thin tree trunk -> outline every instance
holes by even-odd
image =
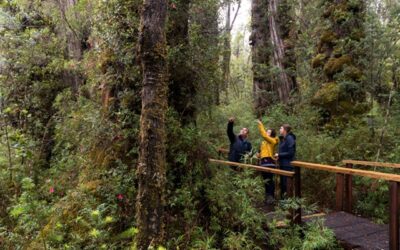
[[[231,50],[231,25],[230,27],[231,19],[231,3],[229,0],[227,3],[226,21],[225,28],[224,42],[223,63],[223,78],[224,82],[223,89],[226,93],[227,96],[227,91],[228,87],[230,84],[230,70]]]
[[[141,18],[139,41],[139,52],[143,74],[142,107],[140,125],[140,145],[139,162],[137,170],[138,185],[138,192],[136,204],[136,221],[139,231],[136,238],[137,247],[141,250],[146,250],[151,246],[156,247],[163,244],[165,235],[164,216],[166,173],[166,142],[165,117],[167,110],[168,88],[166,76],[167,66],[166,38],[165,29],[167,10],[167,0],[144,0]]]
[[[382,129],[379,141],[379,147],[377,152],[375,161],[379,161],[380,156],[383,145],[384,135],[388,122],[389,122],[390,110],[392,104],[393,92],[394,92],[393,87],[390,91],[389,96],[387,103],[386,111],[383,128]],[[375,166],[374,171],[376,171],[376,167]]]

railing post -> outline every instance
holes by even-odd
[[[286,191],[287,197],[294,197],[294,178],[292,177],[287,177],[286,187],[287,193]],[[289,210],[290,216],[289,214],[288,219],[290,219],[292,223],[296,223],[295,221],[296,215],[294,210],[292,209]]]
[[[346,174],[345,177],[344,181],[345,187],[345,195],[344,210],[345,212],[352,213],[353,202],[352,189],[352,175]],[[347,163],[346,166],[346,168],[353,168],[353,164],[349,163]]]
[[[389,191],[390,199],[389,204],[390,208],[389,229],[389,249],[392,250],[398,250],[399,248],[399,196],[398,198],[399,192],[399,183],[394,181],[390,181],[389,185]]]
[[[340,173],[336,174],[336,211],[343,211],[343,204],[344,186],[344,174],[338,174]]]
[[[287,190],[287,196],[289,197],[293,197],[294,193],[294,181],[293,177],[287,177],[287,182],[286,186]]]
[[[294,177],[295,180],[293,181],[295,182],[294,193],[295,197],[299,199],[301,198],[301,174],[300,167],[294,167],[295,174]],[[294,216],[294,223],[297,224],[301,224],[302,221],[301,206],[297,209],[296,210]]]

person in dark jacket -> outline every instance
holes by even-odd
[[[280,129],[280,133],[281,137],[280,140],[278,153],[275,155],[279,162],[280,168],[280,169],[288,171],[293,171],[293,166],[292,168],[291,163],[294,159],[295,161],[296,147],[296,136],[292,133],[291,128],[288,124],[283,124]],[[280,180],[281,191],[282,197],[287,191],[287,177],[281,175]]]
[[[252,147],[251,143],[247,140],[249,132],[248,128],[243,128],[241,129],[239,134],[235,135],[233,131],[234,122],[234,118],[230,118],[227,127],[227,133],[230,143],[229,155],[228,160],[234,162],[241,162],[243,156],[247,153],[251,152],[252,148]]]

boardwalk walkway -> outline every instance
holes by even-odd
[[[400,250],[400,175],[398,174],[392,174],[375,171],[362,170],[353,168],[353,165],[360,165],[380,167],[400,168],[400,164],[345,160],[346,167],[340,167],[306,162],[296,161],[290,162],[294,168],[294,172],[283,171],[279,169],[232,162],[213,159],[208,159],[212,163],[253,169],[257,171],[268,172],[287,177],[287,189],[289,195],[299,198],[301,197],[301,170],[303,168],[334,173],[336,174],[336,210],[337,212],[325,215],[325,225],[333,230],[337,238],[346,249],[387,250]],[[353,176],[389,181],[389,225],[378,225],[366,219],[351,214],[354,201],[353,198]],[[291,218],[293,223],[300,224],[308,219],[302,217],[302,209],[299,208],[292,212]]]
[[[345,249],[370,250],[385,250],[389,249],[389,226],[376,224],[367,219],[360,217],[344,212],[335,212],[329,214],[325,216],[325,225],[329,228],[333,230],[338,240]]]

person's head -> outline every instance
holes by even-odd
[[[243,127],[240,131],[240,136],[245,139],[247,138],[249,133],[249,129],[244,127],[244,129]]]
[[[284,137],[291,132],[291,128],[289,124],[283,124],[280,128],[280,135],[284,136]]]
[[[267,135],[271,137],[276,137],[276,133],[275,129],[268,129],[267,131]]]

